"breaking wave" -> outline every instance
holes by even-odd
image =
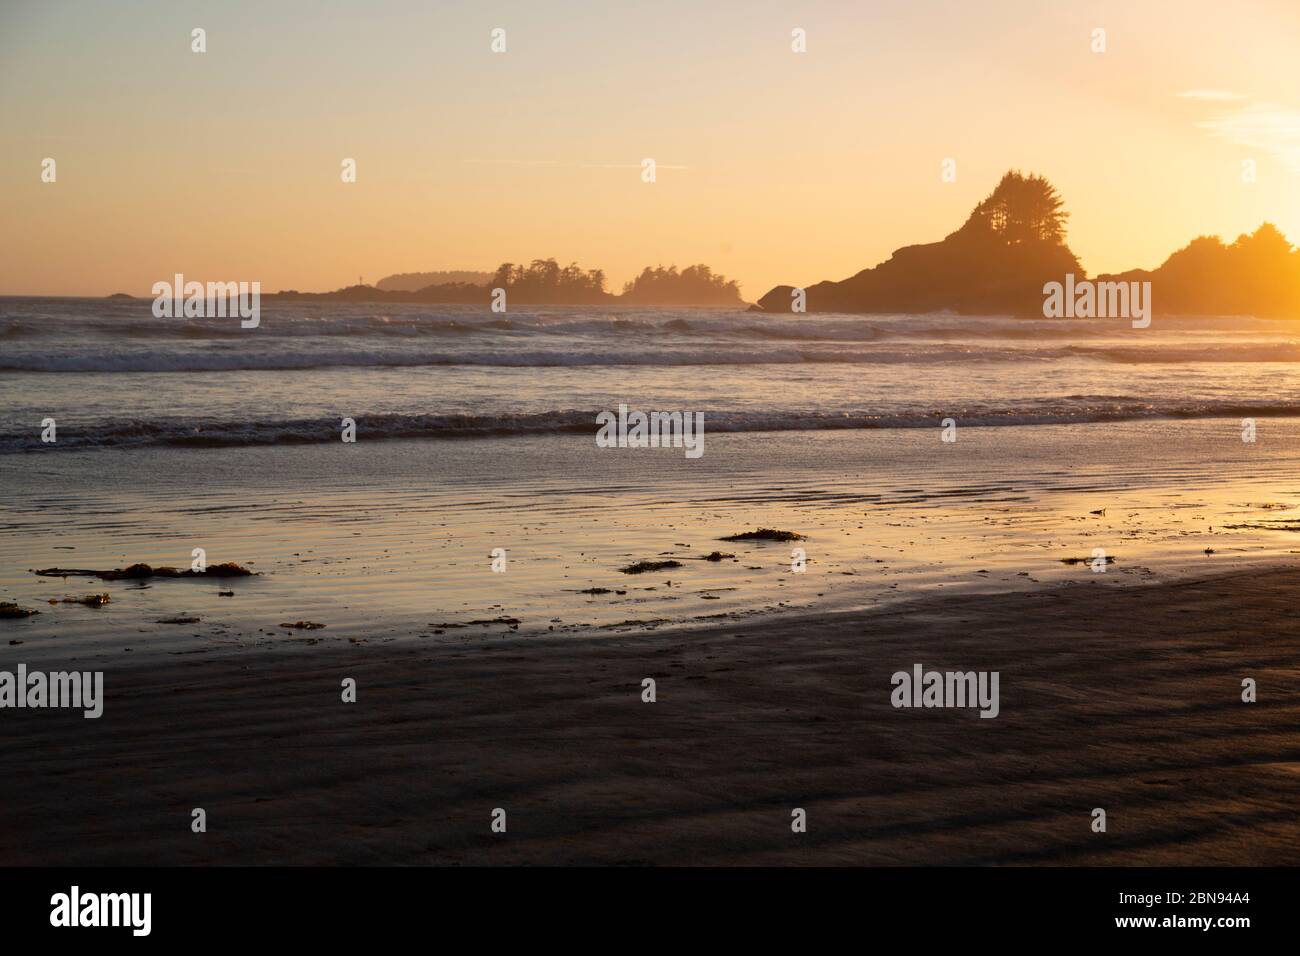
[[[827,412],[757,411],[704,412],[706,433],[938,427],[944,418],[953,417],[964,427],[990,427],[1117,422],[1150,419],[1196,419],[1300,416],[1300,403],[1250,404],[1227,402],[1162,402],[1128,398],[1078,396],[1067,398],[939,411],[927,406],[882,411],[848,410]],[[45,445],[31,428],[18,432],[0,432],[0,452],[108,447],[220,447],[258,445],[316,444],[339,441],[340,420],[336,417],[254,421],[190,418],[151,420],[122,419],[79,430],[73,423],[59,425],[57,445]],[[357,435],[366,439],[440,439],[585,433],[596,434],[598,409],[563,409],[530,414],[504,415],[440,414],[379,414],[356,417]]]

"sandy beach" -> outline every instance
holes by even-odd
[[[1100,355],[1068,345],[1067,330],[991,317],[816,318],[810,326],[727,313],[554,311],[497,323],[464,314],[379,316],[367,307],[267,312],[264,335],[229,350],[211,328],[160,336],[147,318],[125,339],[93,304],[68,302],[68,345],[46,353],[34,318],[25,367],[0,375],[0,599],[34,615],[0,620],[0,669],[103,671],[103,716],[84,720],[80,710],[0,710],[0,865],[305,864],[1004,865],[1293,864],[1300,860],[1296,625],[1289,595],[1300,580],[1295,372],[1278,329],[1205,322],[1157,328],[1136,356],[1113,329],[1087,332]],[[703,410],[707,440],[698,460],[675,448],[599,448],[595,414],[629,400],[646,408]],[[969,708],[894,708],[892,675],[922,670],[999,673],[997,717]],[[185,576],[197,549],[210,567],[231,561],[254,572],[244,577]],[[621,366],[629,330],[653,332],[645,365]],[[65,574],[141,564],[181,569],[163,576]],[[59,442],[43,444],[29,423],[57,417]],[[302,341],[318,343],[303,369],[283,367]],[[1261,350],[1250,377],[1224,358]],[[356,443],[339,440],[341,415],[356,420]],[[744,537],[762,528],[798,533],[794,540]],[[1244,678],[1256,681],[1258,702],[1241,701]],[[193,809],[206,812],[206,833],[191,832]]]
[[[1297,730],[1300,630],[1292,607],[1300,566],[1291,565],[1171,583],[1106,586],[1086,579],[1033,591],[926,598],[884,608],[628,636],[496,637],[454,645],[327,648],[115,665],[106,671],[106,713],[96,721],[68,711],[13,711],[0,726],[9,771],[0,784],[0,859],[6,864],[481,864],[848,865],[853,864],[1274,865],[1300,862],[1300,734]],[[913,710],[890,707],[890,674],[918,663],[934,668],[1001,672],[1001,712],[994,720],[960,709]],[[1258,703],[1240,701],[1244,676],[1258,682]],[[208,833],[189,830],[194,807],[207,810]],[[791,810],[807,810],[807,833],[791,833]],[[357,680],[357,703],[341,702],[341,680]],[[507,833],[490,832],[491,813],[507,811]],[[1106,809],[1107,833],[1091,832],[1091,814]],[[657,681],[657,702],[640,699],[645,677]]]

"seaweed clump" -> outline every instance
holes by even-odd
[[[718,540],[731,541],[747,541],[752,540],[785,542],[804,539],[805,536],[796,532],[765,528],[761,528],[756,530],[723,537]]]
[[[619,569],[623,574],[637,574],[684,567],[681,562],[674,560],[664,560],[660,561],[640,561]]]
[[[56,604],[60,603],[69,604],[81,604],[88,607],[101,607],[111,602],[110,594],[104,593],[102,594],[92,594],[80,598],[66,597],[62,599],[49,599],[49,604]]]
[[[154,577],[175,578],[213,577],[221,578],[251,576],[256,573],[233,562],[226,562],[208,566],[203,571],[197,571],[191,568],[181,571],[173,567],[164,566],[155,568],[145,563],[135,563],[125,568],[104,570],[52,568],[34,570],[35,575],[53,577],[84,576],[95,577],[105,580],[136,580]]]

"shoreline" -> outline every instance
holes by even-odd
[[[4,711],[0,739],[15,769],[0,786],[0,865],[338,864],[979,865],[1279,865],[1300,862],[1300,733],[1297,729],[1300,633],[1289,596],[1300,583],[1300,562],[1173,582],[1096,586],[1078,581],[1029,591],[931,595],[874,610],[827,612],[626,635],[496,638],[471,643],[342,647],[106,666],[104,716],[86,721],[79,711]],[[999,670],[1002,701],[997,719],[980,719],[977,710],[909,710],[890,707],[890,675],[918,663],[937,670]],[[507,809],[507,833],[492,834],[489,817],[497,806]],[[1241,678],[1257,680],[1259,703],[1241,702]],[[190,811],[205,808],[208,833],[190,832]],[[790,832],[794,807],[807,810],[807,833]],[[1095,807],[1107,809],[1108,832],[1090,832]],[[339,700],[346,676],[357,681],[357,703]],[[657,680],[655,704],[640,700],[645,676]]]
[[[54,454],[38,470],[0,464],[11,506],[0,544],[0,598],[41,613],[6,626],[30,664],[184,653],[205,656],[261,650],[292,637],[319,644],[442,639],[459,644],[482,627],[577,636],[610,628],[631,630],[804,615],[825,609],[879,607],[920,595],[1035,589],[1059,580],[1167,581],[1292,560],[1299,546],[1293,450],[1300,445],[1300,419],[1264,427],[1258,444],[1243,443],[1236,422],[964,430],[954,445],[925,430],[784,433],[780,442],[718,434],[698,462],[670,449],[664,454],[592,450],[590,437],[485,439],[464,455],[427,440],[223,450],[157,449],[126,455]],[[236,561],[259,575],[218,583],[200,580],[116,581],[36,576],[33,568],[188,567],[197,546],[211,563]],[[804,534],[805,573],[796,573],[789,543],[723,540],[764,526]],[[668,560],[683,566],[635,576],[621,570],[639,562]],[[1086,562],[1100,548],[1113,560],[1106,575],[1093,575]],[[110,603],[89,607],[76,603],[93,593],[110,593]],[[507,573],[495,573],[491,555],[500,548],[508,555]],[[300,620],[326,625],[300,634],[283,626]]]

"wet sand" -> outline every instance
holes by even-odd
[[[0,779],[0,864],[456,864],[871,865],[882,864],[1271,865],[1300,863],[1300,621],[1295,612],[1300,565],[1181,582],[1108,586],[1087,581],[1006,594],[941,595],[884,608],[625,636],[499,637],[463,644],[327,646],[115,664],[105,674],[105,716],[85,721],[79,711],[3,711],[0,728],[6,771]],[[1000,671],[1000,716],[981,720],[974,710],[891,708],[890,675],[918,663],[927,668]],[[1259,703],[1241,703],[1241,678],[1257,680]],[[207,810],[207,833],[190,832],[193,807]],[[357,680],[357,703],[340,702],[340,681]],[[790,832],[794,807],[807,810],[807,833]],[[657,680],[657,703],[640,700],[644,677]],[[491,813],[507,810],[507,833],[490,832]],[[1107,810],[1107,833],[1090,830],[1095,807]]]
[[[1104,578],[1124,583],[1178,580],[1295,559],[1300,496],[1294,483],[1300,419],[1270,420],[1264,441],[1247,445],[1233,420],[964,429],[957,444],[945,445],[935,429],[885,429],[717,434],[704,458],[598,452],[589,435],[207,449],[161,448],[0,457],[0,599],[42,612],[9,629],[27,663],[100,662],[203,650],[209,656],[275,648],[287,638],[279,624],[307,620],[328,625],[313,634],[322,646],[418,640],[431,626],[512,616],[521,634],[641,633],[649,624],[715,627],[722,614],[734,622],[876,608],[929,592],[996,593],[1094,577],[1085,566],[1061,563],[1102,549],[1116,561]],[[257,572],[257,577],[222,580],[100,580],[36,576],[35,568],[125,568],[137,562],[189,569],[196,547],[211,565],[232,560]],[[807,573],[793,573],[791,543],[719,540],[764,526],[803,533]],[[661,574],[625,575],[618,570],[641,561],[672,559],[684,566]],[[61,601],[110,592],[111,604],[93,609]],[[507,573],[495,573],[491,554],[500,547],[509,557]],[[700,560],[715,550],[736,554],[736,560]]]

